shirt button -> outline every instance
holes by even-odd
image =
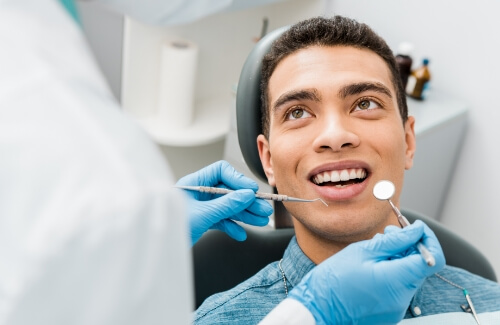
[[[416,316],[420,316],[422,312],[421,313],[421,309],[417,306],[416,305],[413,309],[414,313]]]

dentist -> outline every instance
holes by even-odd
[[[192,292],[190,246],[209,228],[221,229],[237,240],[245,240],[245,230],[231,220],[236,220],[255,225],[265,225],[272,210],[269,203],[254,198],[257,185],[224,162],[218,162],[178,181],[185,185],[224,186],[240,190],[220,198],[207,197],[194,193],[187,194],[173,189],[174,179],[167,163],[154,143],[120,109],[97,66],[78,26],[57,0],[0,0],[0,193],[0,324],[189,324],[191,320]],[[401,230],[392,230],[373,239],[380,249],[367,255],[364,242],[353,245],[343,254],[338,254],[315,269],[283,305],[278,306],[264,323],[288,323],[287,317],[299,323],[303,320],[311,322],[342,310],[348,320],[352,306],[325,303],[337,288],[326,285],[333,274],[330,267],[339,263],[346,266],[343,271],[334,271],[337,279],[349,279],[364,272],[360,265],[368,260],[378,264],[380,257],[399,256],[393,261],[386,260],[385,272],[392,272],[390,287],[399,287],[398,296],[412,296],[416,284],[428,275],[424,264],[418,264],[419,256],[406,250],[423,237],[428,242],[438,263],[445,264],[435,234],[420,224]],[[181,23],[234,7],[233,0],[209,1],[101,0],[103,4],[149,23]],[[388,296],[387,313],[399,313],[406,305]],[[373,291],[380,294],[388,284],[382,281],[373,284]],[[347,280],[342,290],[349,290]],[[348,258],[355,253],[359,259]],[[317,304],[314,297],[322,297]]]

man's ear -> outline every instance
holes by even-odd
[[[262,133],[257,138],[257,142],[260,159],[265,173],[267,177],[269,185],[275,187],[276,185],[274,177],[274,173],[272,165],[271,153],[269,147],[269,142]]]
[[[414,128],[415,120],[413,116],[409,116],[404,126],[405,130],[406,153],[405,169],[408,170],[413,166],[413,160],[416,148],[416,140]]]

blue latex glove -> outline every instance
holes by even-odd
[[[289,297],[297,300],[310,310],[318,324],[396,324],[402,320],[412,298],[427,276],[431,275],[441,270],[445,264],[445,258],[438,240],[430,228],[421,221],[417,220],[414,224],[402,229],[392,226],[387,227],[384,234],[378,234],[371,240],[363,241],[352,244],[320,264],[305,276],[299,284],[290,292]],[[414,246],[421,239],[437,261],[435,267],[429,267],[418,253]]]
[[[271,204],[263,199],[255,199],[255,193],[258,189],[258,184],[237,171],[226,161],[219,161],[204,168],[197,172],[188,175],[178,180],[177,185],[184,185],[218,187],[228,188],[236,191],[222,196],[192,191],[186,191],[188,198],[188,213],[192,243],[194,245],[199,238],[209,229],[217,229],[225,232],[234,239],[241,241],[246,239],[246,231],[231,219],[240,221],[249,225],[264,226],[268,224],[270,215],[273,211]]]

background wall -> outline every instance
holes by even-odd
[[[122,57],[124,16],[105,9],[95,2],[91,1],[76,1],[80,15],[84,32],[86,33],[90,45],[97,59],[99,65],[104,74],[107,79],[113,93],[118,100],[121,97]]]
[[[500,184],[500,177],[496,171],[500,155],[498,140],[500,133],[498,122],[500,118],[500,102],[496,100],[499,84],[500,67],[497,63],[500,49],[500,42],[498,37],[500,2],[491,0],[464,1],[466,0],[444,1],[421,0],[417,1],[385,0],[334,0],[329,13],[342,14],[366,23],[387,40],[390,46],[395,50],[401,41],[411,41],[415,46],[414,58],[418,61],[424,56],[429,57],[432,76],[432,92],[444,91],[452,96],[466,100],[470,105],[470,121],[464,144],[440,221],[467,239],[478,248],[493,262],[496,272],[500,277],[500,255],[498,251],[500,240],[498,233],[500,226],[500,215],[497,208],[498,191],[494,189]]]

